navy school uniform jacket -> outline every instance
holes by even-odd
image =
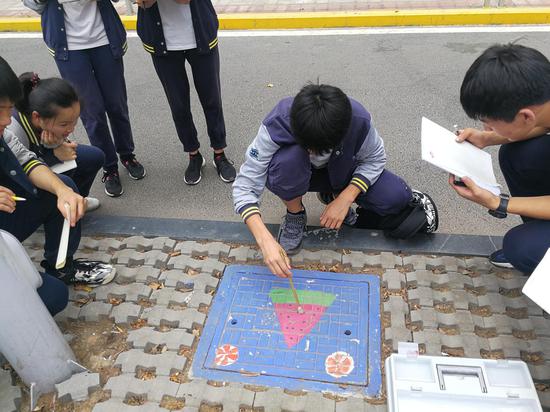
[[[63,6],[59,4],[57,0],[23,0],[23,3],[28,7],[41,14],[41,22],[44,40],[50,53],[56,60],[68,60],[68,49],[65,28]],[[97,5],[100,12],[107,36],[109,40],[109,44],[114,58],[121,58],[127,50],[126,31],[116,10],[110,0],[97,0]]]
[[[202,54],[208,53],[217,46],[218,42],[217,33],[219,25],[218,19],[214,8],[210,0],[194,0],[189,2],[197,46],[197,51]],[[148,9],[138,8],[137,32],[141,40],[146,51],[157,56],[161,56],[167,53],[160,13],[156,3]]]

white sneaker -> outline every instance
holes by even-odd
[[[86,212],[91,212],[99,208],[100,206],[100,202],[97,198],[91,197],[87,197],[86,200],[87,200],[86,207]]]

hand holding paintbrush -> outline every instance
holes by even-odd
[[[305,312],[300,304],[298,295],[293,282],[292,276],[292,272],[291,271],[291,275],[288,277],[290,286],[291,289],[295,300],[297,305],[297,312],[301,314]],[[290,260],[287,254],[284,249],[281,248],[280,251],[281,256],[286,260],[289,266],[290,266]]]

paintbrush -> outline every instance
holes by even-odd
[[[297,305],[297,311],[299,314],[303,314],[305,312],[300,304],[299,298],[292,279],[292,271],[291,274],[289,278],[289,283],[295,300]],[[285,251],[281,247],[280,252],[281,256],[285,259],[289,259],[288,256]]]

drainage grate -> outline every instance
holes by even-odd
[[[266,267],[235,265],[226,268],[195,355],[192,371],[194,376],[221,381],[238,381],[257,385],[276,386],[292,390],[300,389],[341,393],[359,392],[375,398],[381,390],[380,350],[380,296],[379,277],[372,275],[360,275],[311,271],[293,270],[293,280],[305,313],[298,315],[288,280],[275,277]]]

